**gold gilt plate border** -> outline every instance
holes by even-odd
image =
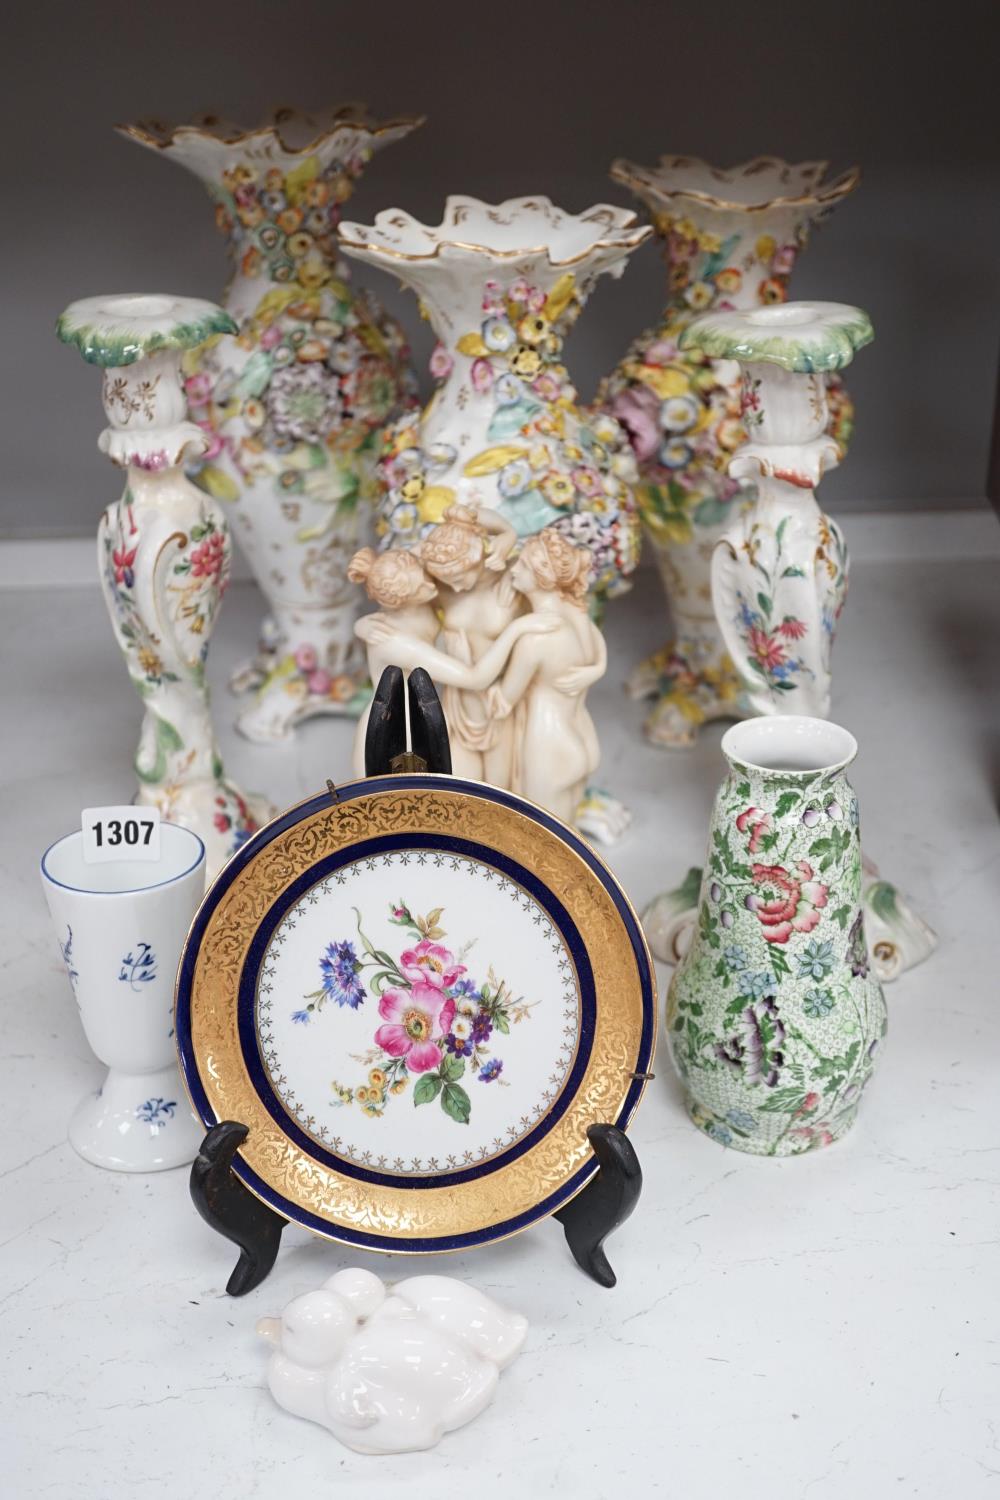
[[[507,1237],[554,1212],[582,1189],[598,1169],[586,1130],[600,1121],[626,1128],[641,1097],[656,1043],[656,994],[653,968],[637,916],[613,874],[578,835],[532,803],[483,784],[426,774],[375,778],[340,786],[335,797],[317,796],[280,815],[233,856],[207,894],[191,927],[177,976],[176,1027],[183,1074],[193,1106],[208,1128],[227,1119],[249,1127],[233,1168],[247,1187],[285,1217],[330,1238],[376,1250],[422,1252],[458,1249]],[[466,1180],[388,1179],[333,1157],[268,1108],[249,1069],[239,1031],[239,997],[245,966],[260,958],[262,925],[290,891],[324,870],[392,839],[418,845],[425,838],[449,840],[459,853],[489,860],[491,853],[528,871],[566,909],[594,981],[593,1031],[587,1064],[557,1119],[513,1159],[502,1158]]]

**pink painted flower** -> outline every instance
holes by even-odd
[[[561,386],[559,381],[550,371],[545,371],[532,382],[532,390],[542,401],[551,402],[557,400],[561,393]]]
[[[756,853],[765,835],[771,830],[772,824],[770,815],[758,808],[751,806],[737,817],[736,826],[741,833],[745,833],[749,827],[750,833],[750,838],[747,851],[752,854]]]
[[[453,359],[447,348],[439,341],[435,346],[430,357],[429,366],[431,375],[436,379],[446,379],[450,374],[454,366]]]
[[[307,674],[316,670],[318,663],[318,658],[316,650],[312,645],[304,643],[297,648],[294,654],[295,663],[299,670]]]
[[[485,283],[482,301],[482,311],[488,315],[502,314],[505,310],[500,286],[497,281],[490,279]]]
[[[668,339],[657,339],[651,343],[645,351],[644,362],[652,366],[661,367],[676,361],[680,358],[680,352],[676,340]]]
[[[528,310],[534,313],[539,313],[545,305],[547,299],[544,290],[540,288],[530,288],[526,299]]]
[[[405,1058],[407,1067],[412,1073],[424,1073],[438,1066],[443,1058],[439,1042],[448,1032],[455,1014],[455,1001],[445,997],[442,990],[432,984],[418,981],[411,990],[389,989],[384,992],[379,1002],[379,1013],[386,1023],[377,1029],[374,1039],[377,1045],[392,1056]]]
[[[132,587],[134,580],[134,564],[137,553],[137,548],[128,549],[124,546],[113,550],[112,557],[115,577],[115,581],[128,587]]]
[[[524,305],[528,304],[531,294],[531,289],[524,278],[519,278],[509,287],[509,296],[511,300]]]
[[[748,632],[748,646],[751,657],[765,670],[772,670],[786,661],[785,647],[771,635],[758,626],[751,625]]]
[[[189,558],[192,578],[200,578],[215,579],[220,573],[224,563],[224,540],[221,532],[215,532],[199,544],[192,552]]]
[[[491,362],[486,358],[481,357],[474,360],[470,372],[470,377],[473,388],[479,393],[483,393],[489,390],[493,382],[493,370]]]
[[[794,640],[802,639],[807,634],[807,627],[804,622],[794,617],[786,616],[778,627],[778,633],[787,639]]]
[[[205,404],[210,399],[212,388],[212,381],[208,374],[202,372],[189,377],[185,382],[185,391],[189,405],[196,406]]]
[[[209,420],[200,420],[196,424],[207,436],[209,440],[201,458],[206,461],[217,457],[224,449],[224,441],[218,432],[214,430]]]
[[[781,866],[766,866],[755,862],[751,867],[751,875],[757,890],[747,898],[747,906],[754,911],[763,928],[763,936],[766,942],[786,944],[793,932],[808,933],[819,923],[821,909],[827,905],[828,886],[814,880],[812,867],[805,861],[798,861],[793,874]]]
[[[652,389],[643,385],[631,388],[619,394],[612,403],[612,413],[625,429],[637,461],[642,464],[657,452],[662,440],[658,418],[661,402]]]
[[[586,496],[592,496],[601,492],[602,488],[601,476],[596,470],[589,466],[580,466],[572,471],[572,480],[577,490]]]
[[[403,951],[400,956],[400,966],[405,977],[413,984],[425,983],[440,989],[448,989],[462,973],[466,973],[466,966],[455,963],[452,953],[442,945],[424,938],[415,947]]]
[[[307,677],[307,686],[310,694],[324,696],[328,694],[331,684],[331,679],[329,673],[322,669],[318,669],[311,672]]]
[[[276,324],[272,324],[262,332],[259,339],[260,347],[265,350],[269,350],[273,348],[281,342],[282,334],[281,328]]]

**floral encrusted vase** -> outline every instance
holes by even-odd
[[[732,358],[714,357],[679,341],[692,318],[709,309],[752,309],[785,301],[790,275],[812,225],[857,186],[856,168],[831,180],[825,162],[790,163],[763,157],[724,172],[689,157],[665,156],[652,169],[616,160],[610,174],[647,204],[663,248],[668,273],[667,304],[658,324],[639,336],[603,387],[598,400],[629,429],[640,469],[639,506],[669,604],[673,633],[667,644],[634,670],[627,683],[632,696],[656,700],[645,725],[649,740],[671,748],[690,746],[706,720],[739,716],[737,675],[714,620],[709,574],[713,549],[753,492],[752,481],[726,472],[727,461],[747,436],[741,416],[739,367]],[[842,449],[849,438],[853,407],[838,380],[828,388],[829,431]]]
[[[873,336],[870,320],[860,309],[836,303],[788,303],[744,312],[708,312],[690,324],[681,337],[681,345],[715,358],[737,360],[742,373],[741,409],[749,437],[729,460],[729,475],[754,482],[755,499],[734,518],[713,552],[711,578],[713,606],[721,635],[741,681],[740,707],[755,715],[795,711],[826,718],[830,709],[832,643],[848,587],[848,554],[839,526],[821,511],[813,491],[826,470],[839,464],[841,448],[830,432],[826,384],[829,373],[840,371]]]
[[[215,204],[216,223],[227,239],[232,272],[223,302],[239,327],[236,340],[208,341],[184,361],[185,387],[193,419],[209,439],[193,478],[213,497],[232,503],[235,530],[269,606],[258,655],[233,676],[233,689],[253,694],[236,723],[243,734],[258,742],[281,740],[300,722],[318,714],[359,712],[367,697],[353,633],[359,597],[346,575],[348,560],[367,538],[376,486],[374,463],[380,429],[414,398],[415,385],[404,334],[368,293],[353,286],[336,244],[336,227],[344,204],[373,152],[407,135],[421,119],[374,124],[357,105],[312,117],[281,109],[270,123],[249,131],[211,117],[176,127],[147,121],[119,127],[125,135],[186,167],[204,182]]]
[[[103,405],[109,425],[99,437],[100,450],[127,473],[124,493],[104,511],[98,531],[98,565],[113,629],[145,711],[135,765],[140,782],[136,802],[158,807],[163,818],[197,832],[205,846],[209,881],[271,809],[244,796],[224,774],[212,723],[204,669],[208,646],[229,573],[231,545],[226,519],[219,503],[190,482],[182,465],[210,442],[203,428],[188,420],[181,364],[186,351],[236,329],[230,314],[208,301],[159,295],[122,295],[86,299],[72,303],[58,319],[57,335],[103,371]]]
[[[886,1031],[886,1006],[869,958],[861,899],[862,868],[857,800],[845,772],[858,750],[852,735],[835,724],[801,715],[749,720],[728,730],[721,744],[730,768],[715,801],[695,932],[667,993],[667,1026],[672,1058],[685,1086],[692,1120],[716,1141],[752,1154],[791,1156],[832,1143],[851,1127]]]
[[[402,417],[386,434],[381,470],[384,487],[377,527],[384,546],[408,545],[425,536],[454,504],[497,512],[523,538],[551,526],[592,553],[591,594],[602,599],[622,590],[637,561],[638,528],[632,486],[638,474],[626,433],[608,413],[588,414],[580,405],[563,357],[564,340],[600,275],[621,276],[629,255],[652,233],[631,212],[603,204],[573,216],[539,195],[490,205],[471,198],[451,196],[439,226],[426,226],[397,208],[379,213],[372,227],[343,222],[339,234],[346,253],[392,272],[415,291],[439,339],[430,366],[440,385],[424,411]]]

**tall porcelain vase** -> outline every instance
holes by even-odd
[[[214,201],[217,225],[227,237],[232,273],[223,301],[238,325],[238,339],[210,342],[185,359],[185,386],[193,417],[209,438],[195,481],[213,497],[231,503],[235,529],[269,607],[258,656],[238,671],[231,685],[254,695],[237,720],[239,730],[255,741],[280,741],[301,721],[321,713],[357,713],[367,698],[353,634],[358,598],[346,575],[347,562],[367,535],[375,487],[374,462],[378,432],[412,399],[413,381],[404,334],[367,292],[355,289],[337,252],[335,232],[342,207],[373,152],[411,132],[420,119],[373,124],[358,105],[314,117],[283,109],[266,125],[248,131],[211,117],[175,127],[148,121],[119,127],[125,135],[188,168],[203,181]]]
[[[98,561],[103,589],[115,635],[145,710],[135,766],[139,779],[138,804],[158,806],[162,817],[196,832],[204,843],[209,880],[271,810],[246,798],[224,774],[212,724],[204,665],[220,602],[228,581],[231,548],[227,523],[221,506],[187,479],[182,464],[207,446],[206,432],[188,420],[180,366],[184,353],[207,338],[236,331],[230,315],[207,301],[156,295],[123,295],[80,300],[66,309],[57,323],[58,336],[103,371],[103,405],[109,425],[100,436],[99,448],[127,474],[123,496],[105,509],[98,531]]]
[[[785,301],[792,269],[814,223],[857,186],[857,169],[827,180],[825,161],[791,165],[773,158],[759,158],[728,171],[719,171],[693,158],[666,156],[652,169],[617,160],[610,172],[649,206],[663,248],[668,274],[667,304],[660,322],[636,339],[598,398],[629,429],[640,468],[639,505],[669,605],[673,634],[666,645],[634,670],[628,683],[632,696],[656,699],[645,728],[650,741],[673,748],[692,745],[702,722],[737,715],[738,676],[714,622],[709,575],[713,549],[753,492],[753,480],[726,470],[727,461],[747,436],[740,412],[740,369],[732,358],[714,358],[680,340],[691,319],[705,310],[751,310]],[[842,449],[851,433],[852,406],[838,379],[828,390],[829,432]]]
[[[622,589],[636,562],[637,527],[631,486],[637,472],[623,428],[606,413],[592,417],[581,408],[563,358],[564,339],[600,275],[621,276],[629,256],[652,231],[636,224],[634,213],[604,204],[572,216],[539,195],[493,205],[453,195],[438,226],[428,226],[393,208],[377,215],[374,225],[341,224],[341,241],[347,254],[392,272],[417,293],[439,339],[431,367],[441,384],[423,413],[402,418],[387,435],[383,474],[385,492],[377,525],[384,545],[405,546],[428,534],[452,504],[498,512],[522,538],[552,526],[592,553],[591,595],[608,596]]]
[[[857,800],[845,773],[858,748],[849,732],[828,722],[799,715],[750,720],[728,730],[721,744],[730,768],[715,801],[695,933],[673,977],[668,996],[667,1027],[673,1060],[685,1086],[691,1117],[714,1140],[745,1152],[774,1156],[793,1155],[835,1142],[852,1124],[887,1027],[882,990],[870,964],[861,899],[862,868]]]
[[[754,481],[757,498],[734,519],[712,556],[712,601],[721,635],[742,682],[741,707],[752,714],[800,712],[826,718],[830,710],[831,648],[848,585],[848,555],[840,529],[820,509],[813,491],[825,471],[839,463],[840,447],[828,431],[827,376],[842,369],[873,336],[871,322],[862,310],[836,303],[791,303],[751,311],[707,313],[688,326],[681,345],[713,358],[738,360],[742,373],[741,416],[750,436],[729,461],[730,476]]]

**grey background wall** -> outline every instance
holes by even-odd
[[[4,484],[0,531],[18,536],[89,533],[117,482],[94,447],[101,420],[97,377],[52,335],[53,318],[74,297],[107,291],[160,290],[215,296],[226,276],[208,198],[193,177],[112,134],[111,123],[151,113],[178,119],[211,108],[252,124],[271,103],[317,104],[365,98],[377,115],[426,112],[429,124],[373,161],[350,212],[362,219],[395,202],[435,220],[448,190],[494,198],[540,190],[576,210],[601,199],[628,201],[605,173],[616,154],[647,162],[663,152],[688,152],[725,166],[761,153],[863,164],[865,182],[815,237],[796,274],[795,293],[857,302],[872,312],[877,338],[851,371],[860,420],[849,464],[823,484],[831,509],[931,507],[980,501],[984,490],[1000,331],[1000,124],[997,113],[998,8],[994,2],[901,3],[651,0],[278,0],[173,0],[158,7],[129,0],[85,4],[24,0],[5,21],[4,149]],[[568,360],[584,397],[661,305],[664,275],[655,249],[645,247],[621,281],[602,285],[573,335]],[[412,298],[376,272],[364,272],[406,324],[422,369],[431,345]]]

